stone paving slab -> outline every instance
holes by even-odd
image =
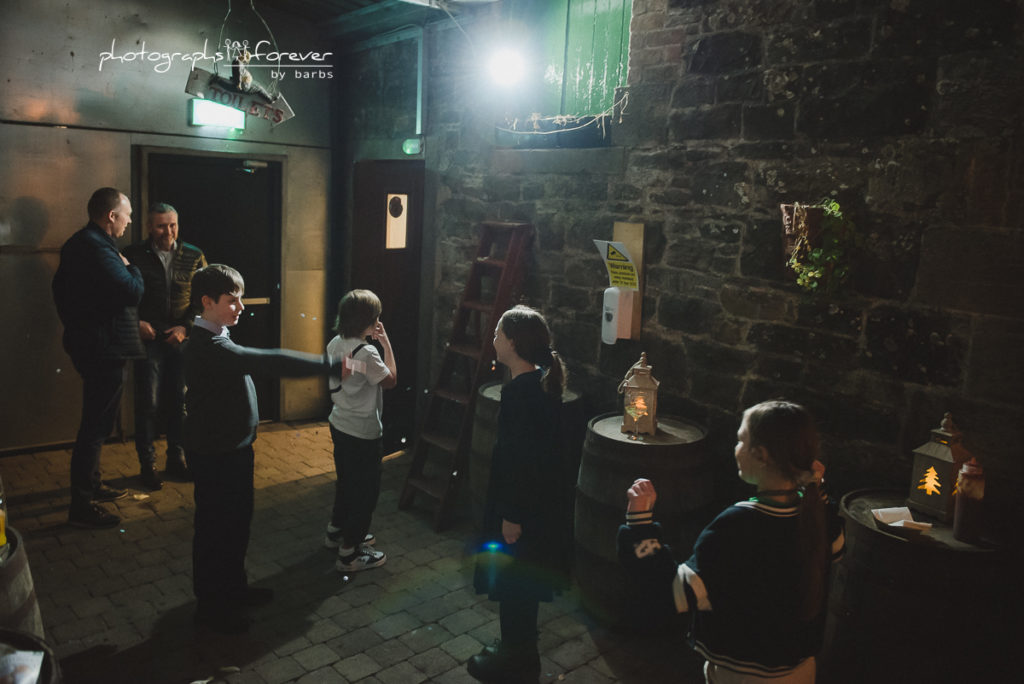
[[[256,622],[248,635],[229,636],[197,631],[193,624],[194,603],[191,587],[192,485],[173,481],[151,494],[142,489],[132,443],[112,443],[103,447],[103,476],[111,485],[130,489],[130,496],[110,505],[124,518],[118,529],[80,530],[66,525],[69,450],[51,450],[0,457],[0,472],[7,490],[10,524],[23,534],[47,639],[61,661],[65,683],[188,684],[197,680],[249,684],[359,682],[364,684],[434,682],[457,684],[475,681],[465,673],[465,661],[498,635],[497,605],[472,591],[472,529],[467,498],[449,529],[435,533],[430,501],[417,502],[410,511],[398,511],[396,502],[410,461],[406,455],[387,461],[373,530],[389,559],[385,566],[353,575],[347,580],[333,569],[334,551],[322,547],[323,530],[330,512],[335,478],[327,423],[262,425],[256,445],[256,505],[247,562],[251,584],[275,588],[275,602],[254,612]],[[685,645],[681,634],[635,635],[612,631],[595,622],[581,607],[575,589],[540,608],[541,682],[703,682],[699,660]]]

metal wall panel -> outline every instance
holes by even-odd
[[[128,189],[131,175],[130,152],[126,134],[0,124],[0,145],[4,161],[0,165],[0,289],[0,320],[4,321],[5,334],[0,337],[0,448],[74,440],[81,408],[81,383],[61,345],[62,328],[53,305],[50,283],[59,261],[59,248],[70,235],[87,223],[86,202],[93,191],[104,184]]]
[[[0,63],[4,63],[4,97],[0,99],[0,120],[15,121],[236,139],[290,144],[329,145],[329,94],[334,78],[303,70],[310,78],[296,78],[297,73],[288,73],[279,86],[297,116],[273,129],[267,121],[250,118],[245,131],[227,136],[223,130],[188,126],[188,102],[191,97],[184,92],[191,65],[177,57],[163,71],[164,59],[149,60],[149,55],[202,52],[213,55],[228,3],[190,0],[168,3],[149,0],[89,0],[71,3],[60,0],[39,0],[6,4],[0,24]],[[271,29],[281,52],[333,51],[329,41],[316,33],[313,26],[264,8],[259,11]],[[223,35],[255,42],[267,38],[267,30],[245,2],[235,2]],[[267,69],[253,69],[255,80],[268,85]],[[210,62],[199,61],[199,68],[213,69]],[[101,60],[103,52],[112,52],[113,58]],[[221,74],[227,76],[230,69],[221,68]]]
[[[50,284],[62,243],[87,221],[85,205],[93,190],[104,185],[117,186],[136,198],[138,189],[133,187],[133,148],[146,145],[176,150],[204,150],[243,155],[259,154],[285,157],[282,241],[303,240],[303,251],[283,250],[282,287],[287,287],[289,271],[303,271],[301,309],[322,313],[327,309],[323,288],[308,287],[310,272],[325,272],[330,91],[334,80],[284,80],[281,87],[297,116],[272,130],[266,121],[253,122],[244,132],[230,135],[187,126],[186,63],[176,63],[165,73],[155,73],[152,63],[134,61],[98,68],[99,56],[115,39],[118,49],[177,51],[200,49],[205,38],[214,44],[227,4],[194,0],[171,3],[120,0],[71,3],[55,0],[6,4],[0,27],[0,62],[5,65],[4,97],[0,99],[0,212],[0,280],[5,296],[0,302],[4,331],[0,344],[0,451],[74,440],[80,409],[80,382],[60,344],[61,328],[52,303]],[[332,49],[308,25],[262,10],[282,50]],[[281,385],[285,419],[320,416],[324,397],[308,383]],[[313,352],[322,352],[322,342],[304,328],[294,346]],[[252,16],[241,16],[236,31],[251,27],[252,36],[263,30]],[[129,390],[124,404],[126,432],[131,428]],[[248,4],[236,2],[233,15],[251,15]],[[299,316],[285,305],[283,319]],[[135,207],[135,221],[144,222],[141,207]]]

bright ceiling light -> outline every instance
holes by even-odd
[[[525,62],[519,53],[509,49],[501,49],[492,56],[488,63],[488,72],[493,81],[498,84],[506,87],[515,85],[521,81],[525,74]]]
[[[191,112],[190,125],[197,126],[213,126],[240,129],[245,129],[245,112],[234,108],[219,104],[210,100],[196,98],[190,100]]]

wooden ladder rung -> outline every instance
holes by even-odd
[[[409,477],[406,481],[406,486],[410,487],[427,494],[435,499],[440,500],[446,491],[447,485],[443,482],[433,480],[429,480],[425,478]]]
[[[482,355],[482,350],[479,345],[470,343],[451,343],[448,347],[448,351],[457,354],[479,360]]]
[[[431,432],[424,430],[419,434],[421,439],[442,449],[451,453],[456,453],[458,445],[458,438]]]
[[[438,397],[462,405],[468,404],[472,397],[470,393],[463,392],[441,388],[436,388],[433,393]]]
[[[519,222],[486,221],[485,221],[480,224],[482,228],[489,228],[499,230],[512,230],[530,226],[530,224]]]
[[[490,267],[498,269],[502,269],[506,267],[507,263],[504,259],[496,259],[489,257],[478,257],[476,262],[482,266]]]
[[[465,308],[485,312],[490,312],[494,307],[493,302],[486,302],[479,300],[464,300],[460,305]]]

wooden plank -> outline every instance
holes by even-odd
[[[644,282],[643,256],[644,252],[644,223],[615,222],[613,228],[613,241],[623,243],[628,251],[637,271],[639,290],[633,298],[633,312],[631,332],[631,339],[637,339],[641,333],[642,306]]]

